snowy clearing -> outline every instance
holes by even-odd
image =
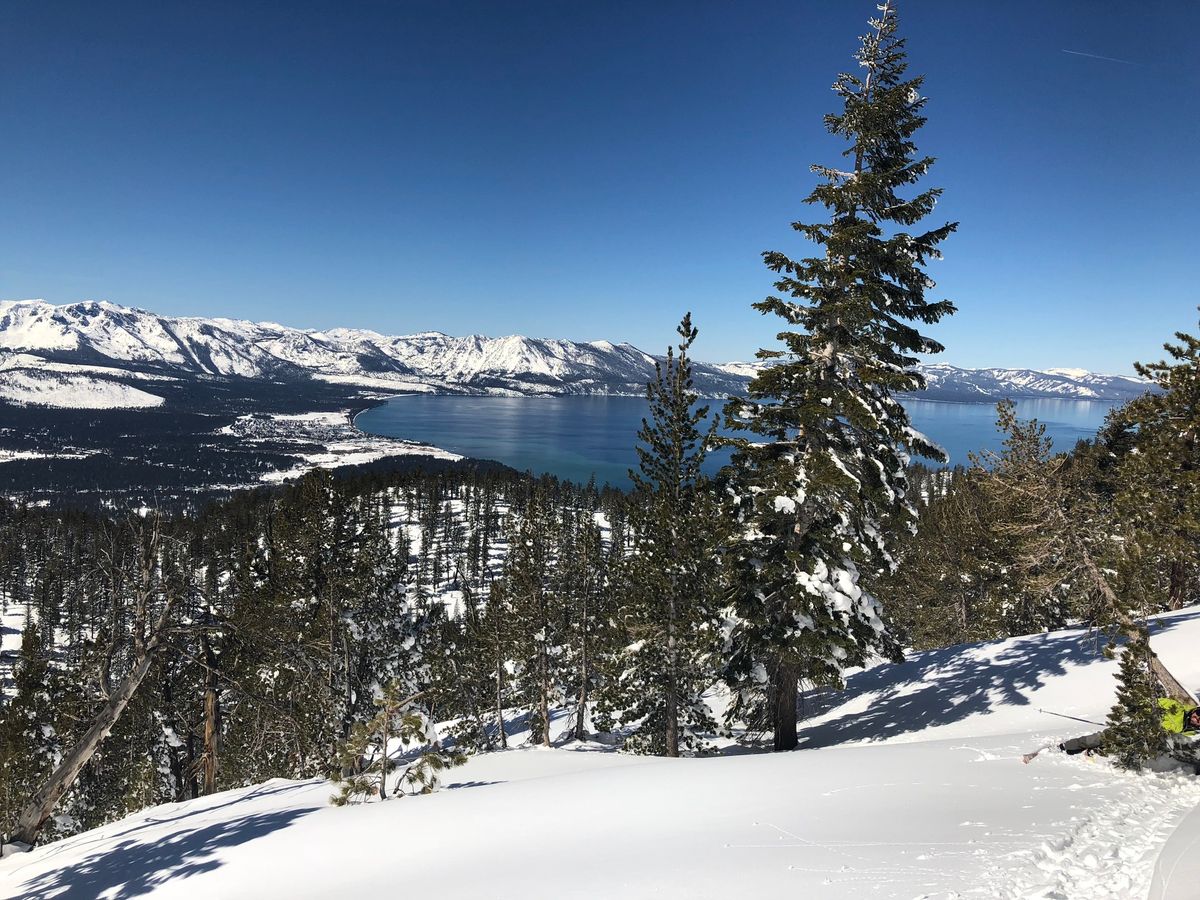
[[[1192,815],[1172,839],[1172,830],[1200,803],[1200,779],[1175,771],[1130,775],[1103,761],[1048,752],[1026,767],[1019,754],[1090,728],[1039,712],[1039,708],[1102,720],[1113,695],[1113,663],[1102,658],[1095,635],[1070,631],[916,654],[905,664],[881,666],[855,675],[843,693],[818,699],[829,709],[808,721],[801,735],[809,749],[786,754],[739,753],[716,758],[669,760],[619,755],[592,744],[552,750],[525,748],[478,757],[448,774],[449,789],[431,795],[340,809],[326,805],[332,789],[324,782],[275,782],[145,811],[114,824],[0,862],[0,894],[29,898],[206,897],[230,898],[359,896],[394,885],[406,895],[467,899],[521,892],[529,896],[743,898],[767,893],[826,898],[1144,898],[1154,881],[1157,900],[1195,897],[1195,869],[1181,852],[1200,837],[1200,815]],[[1153,642],[1165,661],[1193,689],[1200,684],[1200,609],[1165,616]]]

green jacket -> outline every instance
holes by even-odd
[[[1159,698],[1158,705],[1164,711],[1161,720],[1161,725],[1164,730],[1172,734],[1191,735],[1195,734],[1195,730],[1185,730],[1185,718],[1196,706],[1186,706],[1172,699],[1166,698]]]

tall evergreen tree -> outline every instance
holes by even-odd
[[[634,642],[626,649],[621,684],[627,702],[622,716],[637,723],[635,734],[626,741],[626,749],[672,756],[702,747],[702,733],[712,733],[716,726],[701,694],[717,680],[718,624],[720,598],[719,560],[720,522],[713,495],[701,472],[716,427],[694,389],[689,351],[698,333],[688,313],[679,324],[678,358],[669,346],[665,364],[656,363],[656,372],[646,391],[651,414],[638,431],[639,471],[629,472],[636,489],[631,503],[632,551],[625,564],[625,623]]]
[[[63,701],[36,623],[30,616],[23,630],[19,656],[13,668],[12,696],[0,698],[0,825],[6,825],[14,818],[26,798],[54,767],[55,759],[63,751],[55,722],[63,711]]]
[[[796,699],[799,679],[837,684],[843,667],[862,663],[871,652],[896,653],[877,603],[859,582],[859,565],[889,565],[883,522],[903,523],[916,515],[906,496],[908,451],[939,460],[944,454],[913,429],[894,393],[922,389],[916,354],[939,352],[943,347],[909,323],[932,324],[955,310],[951,302],[925,299],[933,283],[923,269],[957,225],[947,224],[912,234],[908,229],[931,213],[941,191],[935,187],[900,196],[927,173],[934,159],[918,154],[912,137],[925,121],[921,77],[907,78],[904,42],[897,34],[896,10],[889,0],[871,24],[855,57],[861,72],[840,74],[834,86],[843,110],[825,117],[826,130],[847,142],[848,169],[813,166],[823,180],[805,201],[826,209],[827,221],[792,226],[821,249],[821,255],[795,260],[776,250],[763,253],[780,293],[753,305],[757,311],[783,319],[782,349],[764,349],[757,354],[766,364],[750,385],[748,399],[732,401],[727,408],[730,427],[760,436],[737,441],[734,459],[735,510],[741,534],[733,555],[737,576],[727,676],[736,692],[730,714],[758,720],[773,731],[776,750],[796,745]]]
[[[1136,583],[1144,589],[1148,609],[1178,608],[1196,600],[1200,583],[1200,338],[1178,331],[1175,342],[1163,345],[1172,360],[1148,364],[1134,363],[1139,374],[1153,381],[1160,390],[1143,395],[1115,412],[1109,426],[1110,435],[1118,432],[1125,451],[1115,474],[1117,489],[1115,500],[1118,516],[1129,536],[1129,551],[1139,562]]]
[[[982,613],[990,623],[990,636],[1004,637],[1062,628],[1073,613],[1087,606],[1089,593],[1086,580],[1078,577],[1079,552],[1089,532],[1083,527],[1067,529],[1053,527],[1063,518],[1080,527],[1091,518],[1087,498],[1073,492],[1067,456],[1054,454],[1051,440],[1045,436],[1046,426],[1035,419],[1019,421],[1014,402],[1006,400],[997,405],[997,428],[1005,435],[1002,452],[986,451],[972,457],[971,477],[979,483],[984,502],[987,556],[980,554],[975,558],[1005,575],[995,581]]]
[[[564,696],[563,647],[569,637],[565,634],[562,598],[555,589],[555,547],[558,530],[548,508],[548,499],[541,490],[535,489],[511,532],[503,579],[503,590],[512,618],[511,634],[515,639],[511,682],[530,710],[530,741],[548,746],[552,743],[551,710]]]
[[[1003,543],[990,527],[988,502],[983,489],[987,473],[978,469],[944,471],[944,483],[921,508],[916,532],[901,535],[895,553],[897,568],[875,585],[889,612],[890,619],[903,633],[903,643],[918,650],[996,638],[994,610],[998,596],[1007,596],[1012,579],[1006,577],[1012,557],[1003,555]]]
[[[604,660],[612,654],[614,628],[610,625],[614,606],[608,578],[608,559],[604,551],[601,529],[596,523],[593,509],[586,507],[565,509],[562,520],[558,569],[557,589],[566,607],[567,629],[564,666],[573,685],[574,723],[573,736],[575,740],[585,740],[592,729],[594,701],[593,690],[600,678]]]

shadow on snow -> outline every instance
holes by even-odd
[[[78,862],[43,873],[24,882],[20,896],[25,900],[88,900],[103,896],[109,900],[123,900],[148,894],[169,881],[211,871],[222,866],[219,850],[240,845],[287,827],[315,809],[301,808],[259,813],[191,828],[182,826],[168,834],[145,841],[130,836],[150,826],[178,822],[268,794],[283,792],[293,785],[246,794],[234,800],[174,817],[151,819],[126,831],[88,842],[97,845],[95,850]],[[63,845],[80,846],[68,839]]]
[[[1103,661],[1104,634],[1097,631],[1075,631],[1016,638],[1004,644],[984,644],[973,648],[960,646],[924,652],[900,664],[878,666],[850,677],[845,690],[818,694],[812,697],[823,710],[871,694],[870,706],[859,712],[847,713],[829,721],[802,726],[800,749],[810,749],[857,741],[881,740],[955,722],[1005,706],[1029,706],[1029,693],[1041,687],[1048,678],[1064,674],[1068,667],[1088,665]],[[1151,634],[1159,634],[1200,617],[1200,609],[1159,621]]]

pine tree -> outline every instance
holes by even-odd
[[[570,680],[567,689],[572,692],[574,723],[573,738],[579,741],[586,740],[593,725],[594,689],[601,678],[604,659],[611,655],[614,629],[610,625],[613,612],[612,595],[608,581],[608,560],[604,550],[601,530],[595,521],[593,508],[589,505],[564,510],[561,525],[560,553],[557,563],[557,590],[565,606],[568,632],[566,636],[564,666]]]
[[[1135,363],[1136,372],[1153,381],[1160,391],[1145,394],[1115,412],[1109,425],[1110,436],[1124,445],[1115,478],[1118,487],[1115,502],[1119,518],[1129,537],[1128,550],[1138,558],[1136,584],[1143,588],[1145,604],[1151,609],[1174,609],[1195,601],[1200,577],[1200,339],[1179,331],[1176,344],[1163,345],[1172,360],[1148,364]]]
[[[1051,454],[1042,426],[1034,420],[1019,424],[1011,400],[998,404],[999,424],[1011,435],[986,488],[993,495],[993,530],[1011,543],[1012,569],[1017,581],[1013,595],[1022,599],[1020,606],[1006,600],[998,615],[1009,633],[1061,627],[1070,617],[1080,617],[1136,641],[1141,632],[1137,622],[1144,614],[1138,590],[1131,589],[1124,542],[1111,539],[1120,526],[1105,503],[1089,489],[1095,474],[1088,454]],[[1146,638],[1148,665],[1165,692],[1177,701],[1190,701],[1190,694],[1150,649]]]
[[[16,817],[11,839],[32,845],[64,796],[71,792],[84,769],[96,758],[103,760],[102,748],[166,649],[179,595],[172,585],[165,552],[161,517],[156,515],[147,522],[135,521],[129,525],[129,554],[114,555],[108,574],[114,591],[129,595],[121,597],[120,607],[114,601],[106,649],[102,651],[98,674],[101,702],[92,706],[88,728],[76,739]]]
[[[783,348],[759,351],[766,365],[750,385],[748,399],[732,401],[727,408],[730,427],[758,434],[760,441],[738,440],[733,461],[734,508],[741,532],[733,556],[737,580],[734,602],[737,619],[731,638],[726,676],[737,693],[730,711],[773,730],[776,750],[796,745],[796,698],[799,679],[836,684],[844,667],[862,663],[871,652],[896,653],[875,599],[859,583],[859,566],[890,564],[882,526],[886,519],[898,527],[916,516],[906,497],[907,452],[943,460],[943,453],[912,429],[908,415],[893,394],[923,388],[915,354],[939,352],[942,346],[908,323],[932,324],[955,310],[951,302],[925,300],[933,283],[922,268],[957,225],[948,224],[914,234],[905,231],[933,211],[940,189],[925,189],[906,199],[899,193],[921,180],[934,160],[918,155],[912,137],[924,122],[921,77],[907,78],[904,41],[898,37],[896,11],[888,0],[855,55],[863,74],[841,74],[834,85],[843,110],[825,117],[827,130],[848,143],[849,170],[813,166],[823,179],[806,200],[826,208],[829,220],[818,224],[795,223],[792,227],[823,250],[821,255],[795,261],[779,251],[763,253],[780,293],[753,306],[784,321]]]
[[[407,688],[399,681],[392,681],[373,702],[379,711],[370,720],[357,722],[339,748],[342,776],[334,776],[340,791],[330,799],[338,807],[356,801],[365,801],[376,795],[382,800],[395,796],[430,793],[437,788],[441,771],[466,762],[462,754],[445,751],[440,745],[428,715],[415,704],[421,694],[407,694]],[[400,774],[389,785],[389,775],[398,770]]]
[[[991,527],[989,506],[982,487],[988,475],[983,469],[943,471],[941,480],[921,508],[915,533],[901,535],[895,553],[897,568],[876,585],[894,623],[903,634],[903,644],[922,650],[1001,637],[996,631],[994,611],[998,598],[1011,596],[1010,559],[1004,559],[998,551],[1003,545]]]
[[[500,580],[491,584],[488,599],[481,621],[479,646],[482,660],[486,663],[491,685],[491,698],[492,730],[500,749],[507,749],[508,745],[504,710],[512,703],[511,676],[510,666],[517,655],[517,651],[505,582]]]
[[[503,574],[503,591],[512,619],[510,632],[515,639],[511,683],[530,710],[530,741],[551,746],[551,711],[564,697],[563,657],[565,641],[562,597],[555,591],[554,550],[558,538],[556,524],[552,519],[544,491],[535,488],[511,530],[510,545]]]
[[[13,696],[0,698],[0,829],[0,834],[13,822],[24,800],[53,769],[56,757],[63,752],[55,720],[62,712],[62,700],[57,689],[58,678],[53,674],[36,622],[32,616],[27,616],[22,635],[19,656],[13,669]]]
[[[1140,624],[1125,644],[1121,652],[1116,703],[1109,714],[1105,735],[1104,752],[1113,757],[1115,764],[1124,769],[1139,770],[1149,761],[1169,751],[1167,736],[1160,724],[1161,712],[1157,705],[1158,683],[1150,667],[1153,656],[1145,626]]]
[[[1087,579],[1079,577],[1080,551],[1089,541],[1089,531],[1084,527],[1086,498],[1073,493],[1067,456],[1054,454],[1051,440],[1045,436],[1046,427],[1035,419],[1024,421],[1017,419],[1015,403],[1007,399],[997,405],[997,428],[1005,434],[1002,453],[988,451],[972,455],[972,474],[982,491],[990,562],[1006,576],[996,581],[982,613],[989,620],[991,636],[1004,637],[1060,628],[1089,603]],[[1071,528],[1054,527],[1061,521],[1070,522]]]
[[[713,497],[701,470],[716,428],[693,387],[690,349],[698,334],[688,313],[679,326],[678,358],[669,346],[665,364],[656,363],[656,372],[646,391],[651,413],[638,432],[639,471],[629,473],[636,489],[631,501],[632,552],[625,564],[625,624],[633,641],[624,654],[621,687],[626,700],[622,718],[636,723],[634,733],[625,743],[626,750],[678,757],[681,747],[693,751],[703,748],[703,734],[717,730],[702,695],[717,679],[720,591],[719,548],[722,530]]]

